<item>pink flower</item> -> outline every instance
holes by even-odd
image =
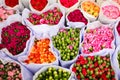
[[[22,74],[20,72],[18,76],[20,78],[22,78]]]
[[[7,14],[11,15],[14,14],[14,10],[10,9],[12,10],[7,10]]]
[[[40,24],[44,24],[45,23],[45,19],[40,19]]]
[[[8,71],[8,76],[9,76],[13,77],[14,73],[12,71]]]
[[[71,51],[73,48],[73,47],[74,46],[70,45],[68,46]]]
[[[111,45],[113,39],[114,39],[112,30],[111,29],[104,26],[102,26],[100,27],[95,29],[91,29],[88,31],[86,33],[84,37],[83,44],[83,52],[89,54],[87,53],[97,52],[103,49],[104,48],[112,48]]]
[[[0,65],[0,68],[4,68],[4,65]]]

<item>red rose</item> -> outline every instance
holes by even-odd
[[[82,73],[85,77],[87,74],[87,72],[85,68],[82,69]]]
[[[19,0],[5,0],[5,4],[8,6],[13,7],[19,4]]]
[[[76,68],[74,67],[73,66],[72,71],[76,73]]]

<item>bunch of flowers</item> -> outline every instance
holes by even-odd
[[[48,38],[44,38],[46,39],[36,40],[35,39],[35,43],[30,52],[30,55],[29,55],[27,60],[23,61],[28,64],[33,63],[41,64],[44,63],[51,63],[55,61],[56,59],[56,58],[52,52],[50,50],[50,45],[49,47],[50,41]]]
[[[115,73],[111,66],[110,59],[109,55],[105,56],[90,56],[86,57],[80,56],[79,57],[74,65],[73,64],[72,70],[76,75],[78,80],[99,80],[97,79],[104,80],[115,80]]]
[[[112,29],[106,26],[102,26],[94,29],[87,29],[85,34],[84,37],[83,44],[82,45],[83,53],[89,54],[90,53],[97,52],[105,48],[112,48],[112,46],[111,45],[114,38],[113,32]]]
[[[103,7],[102,8],[103,14],[107,17],[111,19],[115,19],[119,17],[120,15],[120,11],[118,7],[113,5],[108,5]]]
[[[14,7],[19,4],[19,0],[5,0],[5,4],[10,7]]]
[[[84,11],[91,15],[95,17],[98,17],[100,10],[99,6],[98,6],[92,2],[90,1],[87,1],[83,2],[81,6]]]
[[[42,11],[48,3],[48,0],[30,0],[31,6],[35,9],[39,11]]]
[[[76,4],[78,1],[79,0],[60,0],[60,2],[64,7],[69,8]]]
[[[5,21],[8,17],[8,16],[12,15],[16,13],[16,11],[11,9],[10,10],[6,9],[2,6],[1,8],[0,6],[0,22],[1,22]]]
[[[74,59],[78,54],[79,46],[79,42],[80,38],[79,37],[80,33],[80,29],[78,28],[74,28],[76,29],[72,28],[68,29],[61,28],[58,33],[58,35],[52,37],[52,39],[54,47],[56,47],[60,52],[60,56],[62,60],[66,61]]]
[[[7,64],[3,64],[0,60],[0,80],[22,80],[22,78],[21,69],[19,65],[13,62],[8,62]]]
[[[79,9],[77,9],[69,13],[67,17],[69,21],[76,22],[82,22],[86,24],[89,22],[87,20]]]
[[[42,13],[42,14],[39,15],[34,13],[30,13],[29,16],[28,20],[33,24],[35,25],[42,24],[46,24],[53,25],[58,24],[60,20],[63,15],[59,8],[55,7],[53,8],[55,9],[52,9]]]
[[[117,31],[119,34],[120,36],[120,20],[117,26]]]
[[[26,26],[19,22],[15,22],[13,23],[12,23],[6,27],[5,26],[2,30],[1,37],[2,38],[1,43],[2,47],[7,48],[10,53],[12,53],[12,55],[16,55],[21,53],[21,51],[22,53],[26,46],[26,43],[30,37],[30,31]]]
[[[35,80],[68,80],[71,75],[71,73],[66,70],[65,70],[61,68],[55,69],[57,68],[51,67],[48,68],[48,69],[43,72],[39,74]]]

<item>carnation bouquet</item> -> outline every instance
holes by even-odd
[[[16,61],[12,59],[7,56],[2,52],[0,52],[0,80],[4,80],[2,79],[7,80],[32,80],[32,76],[33,76],[31,72],[29,71],[19,63]]]
[[[28,51],[27,50],[28,44],[30,41],[31,36],[32,34],[30,30],[24,25],[20,22],[22,22],[22,19],[20,15],[19,14],[15,14],[17,15],[14,15],[8,18],[6,22],[8,23],[3,25],[0,27],[1,28],[0,31],[1,35],[0,38],[1,36],[0,40],[1,38],[0,42],[1,42],[0,46],[1,50],[5,52],[6,54],[15,59],[19,57],[21,55],[25,54],[24,52]]]

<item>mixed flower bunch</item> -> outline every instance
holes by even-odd
[[[110,60],[110,56],[108,55],[106,56],[90,56],[86,57],[80,56],[79,57],[74,65],[73,64],[72,70],[76,75],[77,79],[80,80],[99,80],[97,79],[106,80],[116,80],[115,77],[115,73],[111,66]]]
[[[60,56],[63,61],[66,61],[74,59],[78,54],[79,48],[79,44],[80,38],[79,37],[80,33],[80,29],[78,28],[74,28],[76,29],[72,28],[68,29],[61,28],[56,36],[53,36],[52,39],[54,47],[57,48],[60,52]]]
[[[91,15],[95,17],[98,17],[100,11],[100,7],[98,6],[94,3],[90,1],[86,1],[82,3],[81,8],[86,12]]]
[[[105,48],[107,48],[111,49],[113,47],[111,45],[114,38],[113,31],[112,29],[106,26],[102,26],[94,29],[87,29],[85,34],[84,37],[82,45],[82,49],[83,53],[89,54],[95,52],[97,52]]]
[[[26,44],[28,40],[30,37],[30,30],[24,25],[20,22],[16,22],[12,23],[9,25],[3,28],[2,29],[1,38],[2,38],[0,46],[2,48],[7,48],[8,51],[13,55],[17,55],[24,51],[24,50],[26,46]]]
[[[113,5],[106,5],[108,6],[103,6],[102,8],[103,14],[107,17],[111,19],[118,19],[116,18],[120,17],[120,11],[118,7]]]
[[[43,13],[39,15],[35,13],[30,13],[29,16],[28,20],[33,24],[35,25],[44,24],[54,25],[58,24],[60,20],[63,15],[59,8],[55,7],[54,8],[45,12],[43,12]]]
[[[15,14],[16,12],[16,10],[10,9],[5,9],[2,5],[0,8],[0,22],[2,22],[6,20],[9,16]]]
[[[77,9],[69,13],[67,17],[69,21],[74,22],[83,22],[85,25],[89,22],[87,20],[79,9]]]
[[[71,75],[71,73],[66,70],[65,70],[61,68],[55,69],[57,68],[51,67],[50,66],[47,70],[39,74],[35,80],[68,80]]]
[[[22,77],[20,65],[16,64],[18,63],[12,62],[8,62],[7,64],[3,64],[1,60],[0,61],[0,80],[22,80]]]
[[[54,55],[50,50],[50,45],[49,47],[50,43],[50,40],[47,38],[39,40],[35,40],[35,43],[31,49],[30,54],[28,57],[28,59],[24,61],[24,62],[28,64],[33,63],[39,64],[46,63],[51,63],[55,61],[56,59],[56,57]]]

